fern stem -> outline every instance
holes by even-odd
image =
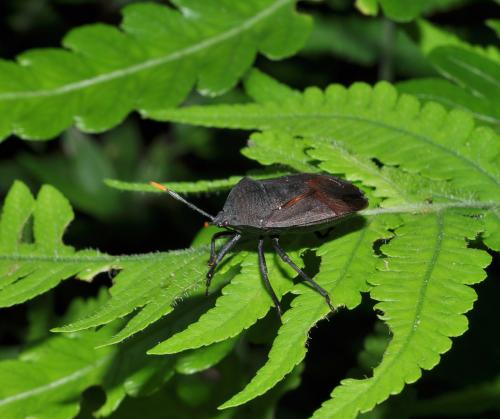
[[[381,56],[379,65],[378,76],[379,80],[392,81],[394,77],[394,73],[393,69],[394,65],[394,48],[396,36],[396,30],[394,22],[388,19],[384,19],[383,24],[383,33],[381,49]]]
[[[457,202],[431,204],[419,203],[383,208],[368,209],[360,212],[359,215],[371,216],[390,213],[403,213],[426,214],[443,211],[450,209],[473,209],[492,210],[500,207],[500,202],[470,201],[461,201]]]

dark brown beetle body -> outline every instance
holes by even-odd
[[[206,284],[207,293],[216,268],[223,258],[239,241],[242,237],[258,237],[258,246],[259,264],[262,278],[281,317],[281,310],[278,299],[269,281],[264,252],[264,237],[270,237],[274,248],[283,261],[290,265],[298,274],[322,295],[329,306],[333,310],[328,292],[302,271],[289,257],[279,243],[279,236],[286,233],[297,233],[324,229],[366,207],[368,202],[362,191],[351,183],[329,175],[302,173],[272,179],[256,180],[245,177],[231,190],[222,210],[216,217],[211,216],[166,187],[152,182],[153,186],[167,192],[174,197],[212,220],[212,223],[227,230],[214,234],[211,241],[211,253]],[[230,237],[217,253],[216,251],[216,240],[222,237]]]

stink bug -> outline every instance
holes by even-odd
[[[270,237],[274,248],[282,260],[293,268],[297,273],[323,296],[330,309],[334,310],[328,292],[301,270],[289,257],[279,243],[279,238],[282,234],[307,232],[328,228],[342,219],[365,208],[368,202],[362,191],[349,182],[329,175],[301,173],[272,179],[256,180],[246,177],[242,179],[231,190],[221,211],[214,217],[197,207],[166,187],[152,181],[151,185],[165,192],[211,220],[211,224],[224,228],[226,231],[215,233],[212,238],[208,272],[206,276],[206,295],[217,266],[228,252],[235,246],[242,237],[253,237],[258,239],[258,248],[259,264],[262,277],[280,316],[282,312],[278,299],[269,281],[264,253],[264,238]],[[216,240],[222,237],[229,237],[218,253],[216,251]]]

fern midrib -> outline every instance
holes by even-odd
[[[30,98],[48,97],[61,95],[131,75],[195,54],[237,36],[249,30],[289,3],[294,0],[278,0],[267,8],[262,10],[249,19],[225,32],[218,34],[199,43],[172,53],[165,56],[152,59],[121,69],[102,74],[95,77],[64,85],[56,88],[34,91],[24,91],[0,93],[0,100],[16,100]]]
[[[372,216],[382,214],[409,214],[422,215],[433,213],[437,213],[448,210],[455,209],[474,209],[492,211],[495,213],[500,207],[500,201],[459,201],[455,202],[434,204],[419,203],[389,207],[382,207],[364,210],[359,212],[358,214],[364,216]]]
[[[45,262],[62,263],[95,263],[110,262],[116,264],[131,262],[138,262],[146,260],[156,259],[160,260],[166,256],[176,256],[184,254],[201,252],[204,247],[209,248],[206,246],[178,250],[174,250],[166,252],[153,252],[144,254],[115,256],[103,254],[96,256],[88,256],[84,255],[68,256],[46,255],[4,254],[0,254],[0,261],[4,260],[7,261]]]
[[[427,268],[422,279],[422,284],[419,291],[419,297],[415,309],[414,319],[413,320],[412,325],[405,338],[399,350],[392,358],[390,362],[384,365],[384,368],[377,371],[378,375],[371,378],[370,387],[375,387],[380,380],[385,376],[384,371],[392,369],[394,365],[398,362],[400,358],[406,351],[412,339],[420,325],[419,320],[423,309],[425,297],[428,288],[432,273],[436,265],[437,260],[441,252],[444,230],[444,213],[439,211],[436,215],[437,234],[432,255]],[[369,390],[365,390],[364,395]]]
[[[454,150],[433,141],[430,137],[405,130],[405,129],[387,124],[382,122],[357,116],[352,116],[336,114],[323,114],[319,113],[313,114],[305,114],[297,112],[292,115],[288,114],[283,114],[265,115],[266,120],[279,120],[302,119],[321,120],[334,119],[355,121],[370,124],[374,126],[390,130],[412,137],[433,147],[437,148],[443,152],[452,156],[473,168],[491,181],[498,187],[500,187],[500,179],[498,179],[472,160]],[[238,122],[244,119],[253,119],[256,117],[249,114],[240,114],[237,118]],[[314,134],[308,133],[309,136],[321,140],[322,137],[315,136]],[[230,119],[231,115],[229,114],[224,116],[224,121]],[[283,128],[294,134],[293,130]],[[181,117],[178,122],[183,122]],[[176,118],[171,119],[176,121]],[[272,128],[271,126],[265,128]]]
[[[99,368],[113,358],[112,354],[108,354],[97,360],[92,364],[73,372],[69,375],[40,386],[5,398],[0,400],[0,406],[4,406],[8,404],[27,399],[31,397],[39,395],[57,388],[77,380],[87,375],[97,368]]]
[[[433,251],[431,258],[422,279],[422,284],[420,287],[418,296],[419,296],[415,309],[415,314],[411,329],[407,335],[399,351],[396,353],[391,362],[387,365],[385,369],[389,369],[396,363],[399,358],[406,350],[418,328],[420,323],[419,322],[421,314],[423,309],[425,297],[428,288],[432,273],[436,266],[437,260],[441,252],[444,232],[444,212],[438,212],[436,215],[436,219],[437,233]],[[377,382],[383,375],[381,373],[375,382]]]
[[[398,133],[409,136],[436,148],[447,154],[451,155],[466,164],[472,167],[489,179],[498,187],[500,187],[500,180],[488,172],[482,167],[472,160],[453,149],[444,146],[434,141],[430,137],[412,132],[405,129],[387,124],[382,122],[356,116],[334,115],[319,115],[311,117],[317,118],[329,119],[330,117],[340,119],[357,121],[366,123],[389,130],[392,130]]]
[[[422,279],[422,285],[419,291],[419,300],[417,303],[415,310],[415,314],[412,326],[408,332],[406,338],[398,351],[387,364],[382,364],[377,367],[377,376],[372,376],[371,378],[356,382],[361,383],[369,383],[369,386],[363,386],[363,393],[355,392],[354,395],[354,399],[365,396],[368,392],[370,388],[375,388],[381,379],[385,377],[384,371],[389,370],[396,364],[405,351],[418,328],[418,324],[417,320],[420,316],[422,310],[423,304],[422,300],[425,296],[428,286],[430,277],[435,266],[435,262],[436,262],[441,250],[444,224],[443,214],[442,212],[437,214],[437,220],[438,232],[431,260],[432,264],[427,268]],[[354,403],[348,400],[344,400],[343,406],[338,408],[337,413],[347,405],[351,405]],[[362,407],[355,407],[353,414],[360,411],[363,412]],[[324,404],[321,409],[325,408]],[[377,404],[381,401],[377,400]],[[334,398],[329,401],[335,400]]]
[[[409,343],[409,341],[420,323],[420,318],[423,308],[426,294],[431,276],[441,252],[444,232],[444,213],[439,211],[436,215],[437,231],[437,236],[433,254],[424,276],[423,283],[419,291],[419,297],[415,311],[415,316],[411,333],[404,345],[405,349]],[[403,351],[402,347],[401,351]]]

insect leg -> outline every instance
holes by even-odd
[[[211,239],[211,247],[210,258],[208,264],[210,266],[212,266],[216,258],[216,240],[222,237],[227,236],[233,236],[235,233],[231,231],[221,231],[214,234]]]
[[[326,302],[332,311],[335,311],[331,303],[330,297],[327,291],[318,284],[312,279],[307,276],[290,258],[286,253],[279,243],[279,237],[273,237],[272,239],[274,248],[283,261],[289,265],[306,281],[314,288],[318,291],[319,294],[323,296]]]
[[[216,268],[219,263],[221,262],[224,257],[234,246],[239,240],[242,236],[239,234],[235,233],[233,237],[224,244],[215,258],[206,276],[206,295],[208,295],[210,284]]]
[[[261,237],[259,240],[258,247],[259,265],[262,277],[265,285],[268,291],[269,292],[277,310],[278,314],[281,320],[282,312],[281,307],[278,298],[273,289],[268,277],[268,272],[264,252],[264,241]]]

